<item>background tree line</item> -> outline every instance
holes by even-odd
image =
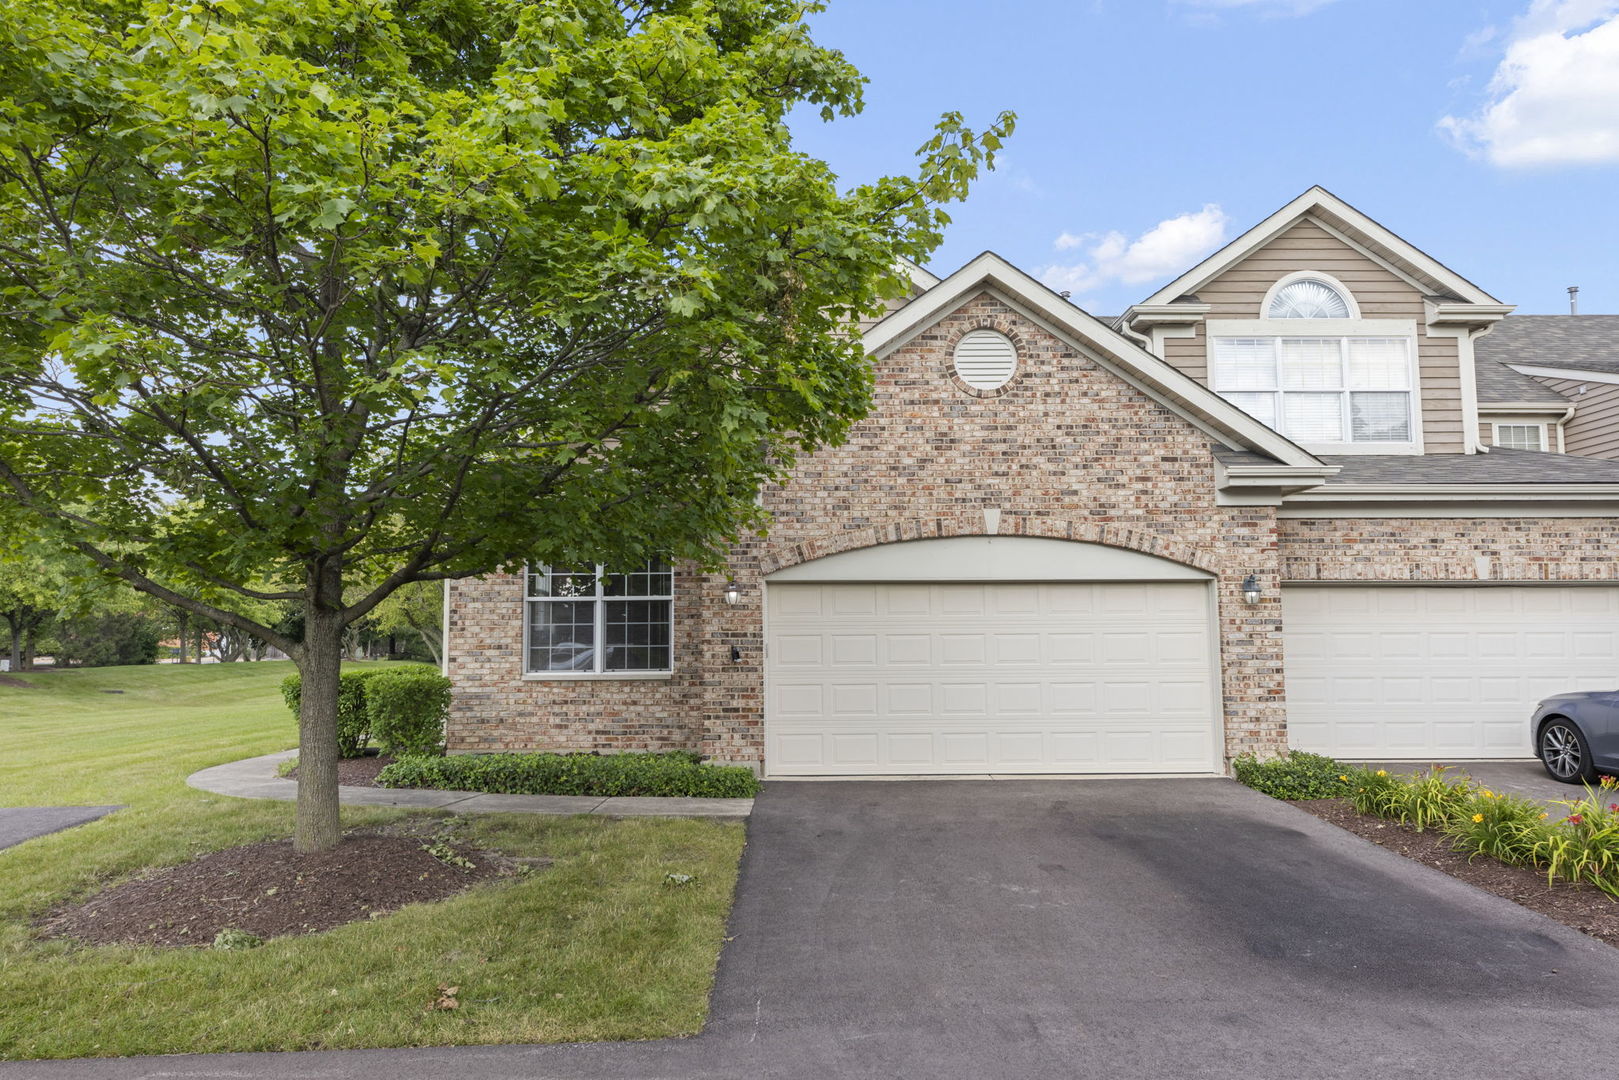
[[[93,565],[68,553],[31,551],[24,542],[0,557],[0,656],[11,672],[33,670],[44,660],[54,667],[91,667],[170,662],[237,662],[283,657],[264,637],[158,600],[101,574]],[[394,658],[440,663],[442,652],[442,586],[436,582],[419,582],[399,590],[364,619],[348,627],[343,649],[350,658]],[[301,613],[296,603],[266,601],[255,615],[281,634],[300,634]]]

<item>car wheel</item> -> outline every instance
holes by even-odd
[[[1573,723],[1563,718],[1556,718],[1543,725],[1538,742],[1538,754],[1547,772],[1553,779],[1569,784],[1592,783],[1596,776],[1587,740]]]

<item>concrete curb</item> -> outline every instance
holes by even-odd
[[[669,817],[745,819],[752,813],[753,799],[665,798],[507,795],[460,791],[339,786],[339,798],[342,805],[443,809],[458,813],[523,813],[617,817]],[[277,777],[278,766],[298,753],[295,749],[245,759],[204,769],[187,777],[186,783],[196,789],[234,797],[291,801],[296,799],[297,781]]]

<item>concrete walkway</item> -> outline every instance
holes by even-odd
[[[504,795],[460,791],[339,786],[339,797],[342,805],[435,809],[443,809],[458,813],[498,812],[617,817],[678,817],[744,819],[751,815],[754,799],[742,799]],[[197,789],[235,797],[295,801],[297,782],[276,776],[280,764],[298,755],[296,749],[255,757],[205,769],[188,776],[186,784]]]
[[[0,1080],[442,1080],[1284,1080],[1537,1080],[1613,1076],[1613,1002],[1619,999],[1619,951],[1532,912],[1372,844],[1295,808],[1222,779],[1178,781],[1052,781],[769,784],[757,803],[706,1029],[697,1038],[571,1046],[499,1046],[0,1063]]]
[[[116,805],[100,806],[67,806],[0,808],[0,850],[40,836],[46,835],[95,820],[123,807]]]

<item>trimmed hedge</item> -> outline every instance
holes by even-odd
[[[1326,756],[1295,750],[1284,756],[1262,760],[1250,754],[1241,755],[1232,761],[1233,774],[1239,782],[1275,798],[1289,800],[1305,800],[1343,797],[1351,795],[1357,771]]]
[[[370,681],[379,676],[396,672],[427,672],[436,674],[436,670],[423,664],[408,667],[359,669],[340,672],[337,717],[338,748],[341,757],[350,758],[362,756],[370,740],[372,732],[372,722],[368,711],[367,688]],[[284,700],[296,718],[299,712],[301,696],[301,675],[295,672],[282,680],[281,689]]]
[[[451,681],[436,671],[423,668],[389,668],[377,672],[365,684],[366,708],[371,736],[377,740],[385,753],[397,756],[412,754],[432,754],[440,751],[451,698]]]
[[[376,778],[380,786],[394,788],[434,788],[506,794],[736,798],[754,797],[760,783],[748,768],[701,763],[699,756],[687,750],[666,753],[578,754],[532,753],[404,757],[386,766]]]

